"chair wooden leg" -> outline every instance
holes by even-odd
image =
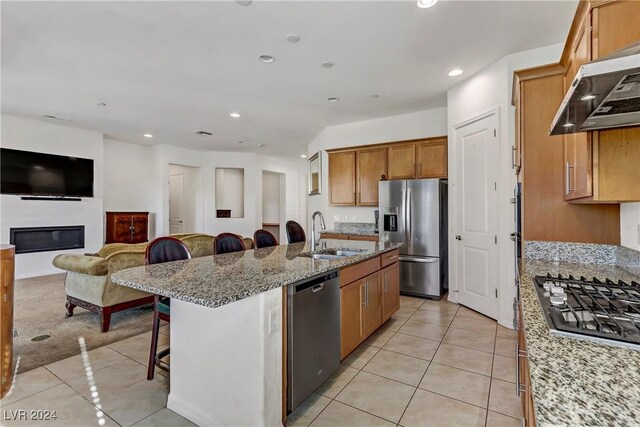
[[[152,331],[151,343],[148,364],[147,380],[153,380],[154,376],[156,359],[158,340],[158,338],[160,323],[160,319],[157,311],[154,306],[154,315]]]
[[[73,316],[73,312],[76,306],[76,305],[69,301],[67,301],[65,305],[66,309],[65,317],[71,317]]]
[[[112,311],[110,307],[103,307],[102,310],[102,315],[101,332],[106,332],[109,330]]]

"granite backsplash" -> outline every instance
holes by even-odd
[[[373,233],[375,230],[375,223],[369,223],[347,222],[335,222],[334,227],[335,231],[339,233],[341,232],[346,233],[364,233],[362,234]]]
[[[615,265],[635,275],[640,275],[640,252],[625,247],[613,245],[561,242],[545,241],[524,241],[524,258],[529,259],[549,260],[557,262],[568,262],[592,264],[596,264]]]

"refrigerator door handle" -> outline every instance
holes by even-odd
[[[412,257],[400,256],[399,261],[421,263],[435,263],[439,262],[439,258],[420,258]]]
[[[412,223],[412,213],[411,211],[412,207],[411,192],[411,188],[407,186],[406,191],[406,203],[405,212],[406,224],[405,228],[407,237],[406,238],[406,242],[408,247],[412,246],[413,239],[411,221]]]

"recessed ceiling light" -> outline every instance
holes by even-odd
[[[242,6],[248,6],[252,4],[253,2],[253,0],[236,0],[236,3]]]
[[[330,97],[326,99],[330,102],[332,102],[334,103],[340,101],[340,98],[336,97]]]
[[[433,6],[437,3],[438,0],[418,0],[417,2],[417,6],[421,8],[429,8]]]
[[[240,116],[240,114],[236,112],[232,112],[231,114],[230,112],[230,116],[234,118],[239,118]]]
[[[583,96],[580,98],[582,101],[586,101],[594,99],[598,96],[590,94],[588,95]]]
[[[291,43],[296,43],[300,41],[300,36],[296,34],[290,34],[286,36],[286,40]]]
[[[332,68],[334,65],[334,63],[329,61],[325,62],[324,62],[320,65],[324,68]]]
[[[301,154],[300,158],[301,156],[301,158],[305,158],[308,156],[305,154]]]
[[[575,124],[573,123],[565,123],[563,126],[563,127],[568,128],[575,126]]]
[[[261,55],[259,58],[260,61],[266,63],[272,63],[276,60],[275,59],[273,56],[269,55]]]
[[[458,68],[456,68],[448,72],[448,75],[451,77],[459,76],[459,75],[463,74],[463,70]]]
[[[146,138],[153,138],[153,135],[149,133],[146,133],[142,135]]]
[[[264,147],[265,145],[266,144],[259,143],[255,145],[257,145],[257,147]]]

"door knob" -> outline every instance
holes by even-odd
[[[457,235],[456,234],[455,239],[461,241],[462,239],[463,238],[459,235]]]

